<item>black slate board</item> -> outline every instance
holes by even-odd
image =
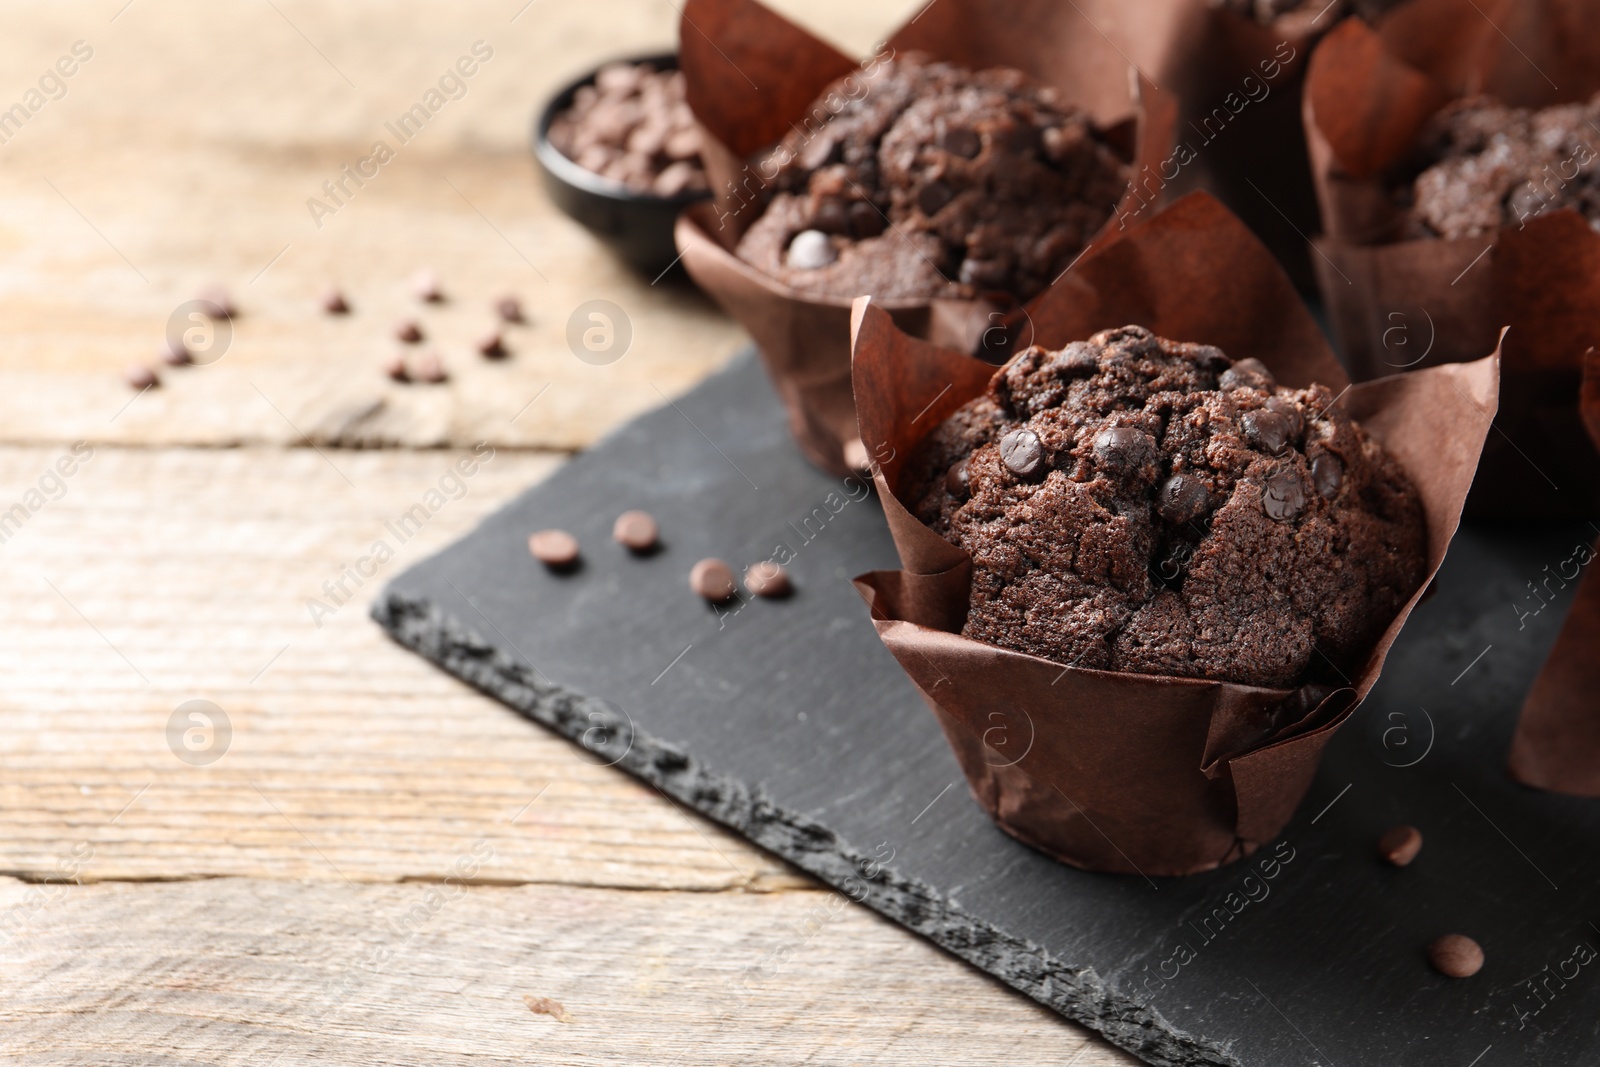
[[[878,508],[863,482],[826,477],[800,460],[759,364],[748,352],[685,398],[637,419],[493,516],[467,538],[394,580],[373,611],[398,642],[619,766],[1154,1064],[1500,1065],[1600,1064],[1600,803],[1523,790],[1502,772],[1517,707],[1566,613],[1570,585],[1537,613],[1529,584],[1556,572],[1595,531],[1585,522],[1463,529],[1429,600],[1416,612],[1375,692],[1336,738],[1302,808],[1279,842],[1240,865],[1180,880],[1090,874],[1051,862],[996,831],[973,802],[932,716],[875,635],[849,577],[897,563]],[[696,559],[715,554],[737,565],[789,554],[797,596],[718,612],[690,595],[685,576]],[[1475,979],[1453,982],[1428,969],[1422,946],[1453,930],[1483,943],[1489,963]],[[553,576],[528,557],[526,535],[548,525],[573,531],[587,553],[577,573]],[[608,538],[614,515],[639,506],[660,519],[665,547],[651,558],[632,558]],[[1398,871],[1373,859],[1374,838],[1397,821],[1419,825],[1427,843],[1413,867]]]

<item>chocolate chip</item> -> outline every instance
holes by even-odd
[[[1377,841],[1377,852],[1383,859],[1397,867],[1407,867],[1417,856],[1422,846],[1423,839],[1419,830],[1409,825],[1400,825],[1386,831]]]
[[[620,514],[614,523],[612,534],[615,541],[632,551],[638,553],[648,552],[657,546],[659,538],[659,526],[649,513],[639,510],[631,510]]]
[[[970,455],[964,456],[948,469],[945,476],[945,483],[947,491],[954,496],[965,499],[970,494],[969,477]]]
[[[979,289],[997,290],[1003,287],[1010,274],[1010,264],[1005,258],[983,259],[969,256],[962,263],[959,273],[959,278],[962,284]]]
[[[445,382],[448,378],[448,373],[440,357],[432,351],[421,354],[416,360],[412,369],[412,375],[419,381],[430,384],[437,384]]]
[[[1305,430],[1305,419],[1298,404],[1284,396],[1272,396],[1265,403],[1265,408],[1284,417],[1289,421],[1291,443],[1299,442]]]
[[[1162,485],[1157,495],[1156,504],[1157,513],[1168,522],[1178,525],[1184,525],[1203,515],[1210,508],[1210,495],[1201,480],[1189,475],[1175,474]]]
[[[411,344],[419,343],[424,338],[424,334],[419,324],[413,321],[407,320],[396,325],[394,334],[397,339],[404,343]]]
[[[954,127],[946,130],[941,139],[941,147],[955,155],[968,159],[978,156],[982,148],[982,137],[974,130],[964,127]]]
[[[696,594],[713,603],[719,603],[730,599],[735,593],[736,589],[732,572],[726,563],[719,559],[709,558],[700,561],[693,566],[689,578],[690,587]]]
[[[812,229],[799,232],[790,243],[786,257],[786,264],[789,268],[799,270],[816,270],[830,265],[837,259],[837,255],[827,235],[819,230]]]
[[[1093,452],[1098,463],[1109,470],[1119,472],[1136,471],[1156,458],[1156,445],[1150,435],[1131,427],[1115,427],[1100,431],[1093,440]]]
[[[1245,437],[1252,446],[1273,456],[1279,456],[1288,450],[1292,435],[1293,425],[1290,419],[1284,415],[1274,411],[1263,409],[1244,413],[1241,419]]]
[[[1454,978],[1465,978],[1476,974],[1482,968],[1485,958],[1482,948],[1472,939],[1463,935],[1451,933],[1438,938],[1428,948],[1429,960],[1433,967],[1442,974]]]
[[[227,290],[219,285],[211,285],[202,290],[198,295],[199,299],[212,305],[217,315],[223,318],[232,319],[238,314],[238,310]]]
[[[557,529],[547,529],[536,532],[529,537],[529,549],[532,555],[541,562],[552,568],[558,569],[571,567],[578,561],[580,553],[578,542],[574,537],[565,531]]]
[[[824,133],[818,133],[807,142],[800,151],[799,160],[802,167],[808,171],[817,171],[836,161],[842,146],[836,139]]]
[[[1044,463],[1042,444],[1035,433],[1025,428],[1019,428],[1008,433],[1002,438],[999,447],[1002,462],[1011,472],[1021,477],[1029,477],[1041,469]]]
[[[818,202],[811,221],[812,228],[833,235],[847,235],[850,231],[850,223],[846,205],[842,199],[835,197],[825,197]]]
[[[1262,362],[1253,358],[1246,358],[1235,362],[1228,370],[1224,371],[1219,380],[1219,388],[1225,391],[1241,388],[1252,388],[1270,392],[1275,386],[1275,379]]]
[[[940,181],[933,181],[922,187],[918,194],[917,201],[918,206],[924,214],[931,217],[950,202],[955,196],[954,190],[948,185]]]
[[[412,280],[412,290],[414,295],[418,300],[429,303],[438,303],[443,301],[444,295],[438,278],[433,272],[425,270],[417,273]]]
[[[508,354],[503,341],[502,335],[497,331],[491,331],[480,338],[475,345],[480,354],[489,359],[500,359]]]
[[[1267,516],[1275,521],[1282,522],[1293,521],[1303,511],[1306,503],[1304,491],[1300,478],[1292,469],[1283,469],[1268,476],[1262,485],[1262,507]]]
[[[350,307],[346,298],[340,289],[336,287],[330,287],[323,294],[321,304],[324,312],[331,315],[341,315],[349,313]]]
[[[752,594],[767,598],[780,598],[792,593],[792,585],[785,570],[774,561],[765,561],[751,566],[745,573],[745,586]]]
[[[1336,454],[1324,452],[1318,455],[1314,460],[1312,466],[1312,477],[1319,495],[1326,499],[1331,499],[1337,496],[1341,488],[1343,475],[1343,463]]]
[[[887,221],[877,207],[866,201],[857,201],[850,204],[849,213],[851,231],[856,238],[865,239],[881,235],[887,227]]]
[[[191,354],[182,341],[169,338],[162,343],[160,350],[160,355],[163,362],[172,366],[182,366],[190,364],[192,360]]]
[[[519,324],[525,321],[523,309],[517,297],[509,294],[499,298],[495,303],[494,308],[499,318],[506,323]]]
[[[385,361],[383,365],[384,373],[393,380],[399,382],[406,382],[410,380],[409,370],[404,355],[397,353]]]
[[[143,365],[134,365],[127,368],[124,374],[124,379],[131,388],[142,391],[160,385],[160,378],[153,369]]]

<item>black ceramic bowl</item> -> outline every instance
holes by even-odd
[[[558,208],[594,233],[628,264],[653,278],[665,270],[679,258],[672,231],[679,212],[690,204],[710,198],[709,192],[691,192],[668,198],[631,190],[621,183],[586,170],[560,152],[547,138],[553,117],[570,106],[578,89],[594,82],[594,71],[560,91],[540,113],[534,131],[534,154],[540,166],[544,187]],[[678,61],[675,52],[631,58],[623,61],[653,64],[658,70],[677,69]]]

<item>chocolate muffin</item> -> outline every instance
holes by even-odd
[[[1485,234],[1564,207],[1579,211],[1600,231],[1600,99],[1599,93],[1587,103],[1560,105],[1538,110],[1514,108],[1482,96],[1457,100],[1432,117],[1419,141],[1419,160],[1412,165],[1421,172],[1397,190],[1400,201],[1410,206],[1411,236],[1467,237]]]
[[[1257,360],[1232,361],[1215,346],[1167,341],[1129,325],[1053,351],[1030,347],[994,376],[986,393],[970,401],[924,439],[908,459],[899,494],[916,516],[974,560],[970,604],[964,636],[1074,666],[1282,687],[1308,683],[1345,684],[1426,573],[1426,526],[1418,493],[1394,458],[1340,409],[1328,388],[1286,389]]]
[[[885,300],[967,296],[993,291],[1028,300],[1058,277],[1109,219],[1128,184],[1131,168],[1084,113],[1060,102],[1056,91],[1011,68],[973,71],[909,52],[833,83],[811,108],[811,116],[752,169],[770,183],[771,199],[739,243],[738,256],[801,292],[843,299],[869,293]]]

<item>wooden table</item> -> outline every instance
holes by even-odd
[[[223,5],[110,0],[67,8],[16,5],[0,43],[6,107],[82,40],[94,52],[0,149],[0,513],[23,506],[0,546],[0,871],[0,1056],[13,1063],[751,1063],[1123,1064],[1132,1059],[396,649],[365,616],[380,583],[448,541],[618,421],[683,390],[733,352],[742,335],[701,298],[629,276],[538,195],[525,143],[529,113],[550,88],[602,58],[670,43],[677,19],[671,3],[615,0],[408,4],[258,0]],[[478,39],[495,49],[466,92],[318,230],[305,204]],[[117,376],[128,362],[151,360],[171,311],[211,280],[228,284],[241,310],[228,352],[214,365],[166,372],[163,387],[137,396]],[[416,314],[405,281],[420,266],[438,271],[452,302],[420,314],[454,373],[447,387],[395,386],[377,373],[395,317]],[[478,441],[495,455],[341,605],[327,590]],[[635,321],[635,350],[609,368],[576,361],[563,340],[567,313],[593,296],[620,303]],[[906,3],[833,0],[784,6],[858,52],[905,13]],[[213,701],[232,727],[225,754],[205,765],[180,760],[168,738],[189,700]],[[519,292],[533,315],[504,366],[479,362],[466,345],[502,291]],[[337,278],[357,308],[347,320],[319,316],[315,297]]]

